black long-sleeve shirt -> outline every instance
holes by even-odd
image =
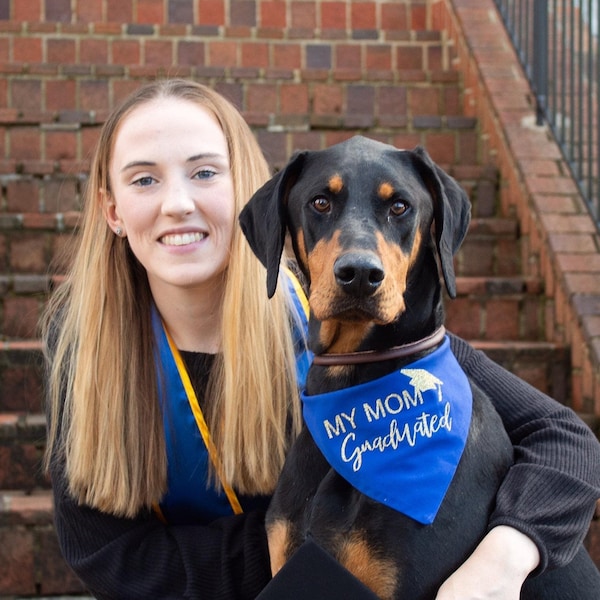
[[[132,519],[119,518],[76,503],[68,494],[63,465],[54,460],[51,471],[55,500],[55,523],[62,551],[67,561],[97,598],[155,599],[182,598],[237,600],[254,598],[271,578],[263,514],[255,512],[220,519],[207,526],[166,526],[149,510]],[[587,532],[596,501],[600,496],[600,445],[591,431],[574,413],[494,363],[461,339],[450,335],[453,351],[468,376],[490,396],[514,444],[515,460],[498,493],[496,507],[488,526],[509,525],[528,535],[538,546],[542,560],[537,572],[569,563]]]

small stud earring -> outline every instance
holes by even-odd
[[[117,227],[115,231],[115,233],[118,237],[122,237],[121,236],[123,232],[123,231],[121,227]]]

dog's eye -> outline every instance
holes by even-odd
[[[393,203],[390,208],[390,214],[393,216],[400,216],[408,210],[409,206],[406,202],[400,200]]]
[[[318,196],[311,201],[312,206],[319,212],[324,213],[329,212],[331,207],[330,202],[326,197],[322,196]]]

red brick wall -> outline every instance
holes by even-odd
[[[67,242],[76,219],[91,149],[106,115],[124,95],[147,79],[169,76],[190,77],[212,85],[234,101],[254,129],[267,158],[274,167],[281,166],[296,148],[322,148],[353,134],[364,131],[403,148],[424,143],[436,161],[446,164],[476,164],[479,144],[474,119],[463,118],[459,76],[451,67],[451,58],[439,32],[428,29],[431,19],[427,0],[351,1],[237,0],[0,0],[0,293],[0,338],[32,338],[44,295],[53,283],[47,270]]]

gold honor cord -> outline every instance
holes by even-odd
[[[307,319],[309,318],[309,313],[310,313],[308,300],[304,291],[299,282],[297,278],[291,270],[287,268],[284,269],[291,281],[295,291],[303,309]]]
[[[231,486],[226,482],[221,463],[218,456],[217,450],[213,442],[207,425],[181,356],[170,335],[166,327],[163,322],[163,327],[172,353],[183,385],[198,428],[200,432],[224,491],[235,514],[241,514],[243,510],[235,492]]]

